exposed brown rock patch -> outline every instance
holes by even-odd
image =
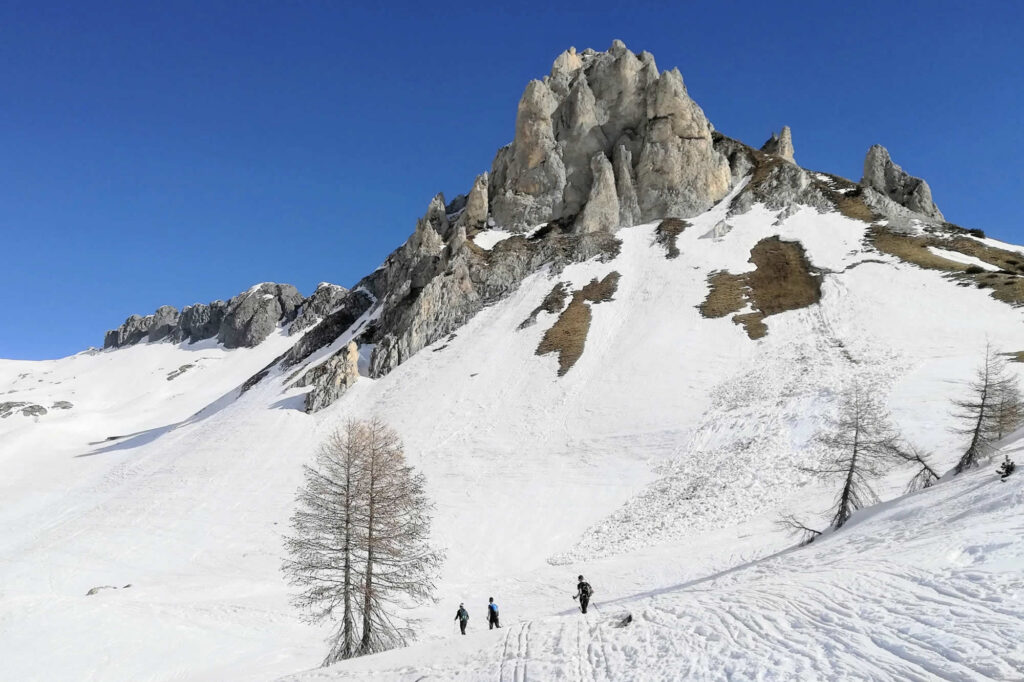
[[[991,294],[993,298],[1012,305],[1024,305],[1024,256],[1015,252],[990,246],[959,233],[952,236],[936,232],[919,235],[907,235],[894,232],[875,225],[868,233],[867,242],[880,251],[923,268],[943,271],[966,286],[972,282],[979,288],[993,289]],[[928,247],[932,247],[960,253],[971,256],[1000,269],[994,272],[975,265],[969,265],[944,258],[930,251]],[[963,230],[950,225],[950,229]]]
[[[766,317],[790,310],[804,308],[819,302],[821,297],[821,275],[814,272],[800,243],[783,241],[776,236],[761,240],[752,250],[749,261],[756,266],[754,271],[737,275],[726,272],[716,272],[709,277],[709,293],[699,308],[703,316],[712,318],[721,317],[737,312],[748,304],[754,311],[732,317],[735,323],[742,324],[750,339],[758,339],[767,334],[767,327],[763,321]]]
[[[747,296],[746,275],[735,275],[724,271],[720,271],[711,274],[708,279],[709,289],[706,299],[699,307],[702,316],[709,318],[718,318],[740,311],[746,304]]]
[[[590,305],[610,301],[617,289],[620,273],[613,271],[600,280],[594,279],[579,290],[573,292],[571,300],[552,327],[546,331],[536,351],[537,356],[557,352],[559,359],[559,376],[563,376],[576,362],[582,356],[592,317]]]
[[[684,230],[690,227],[690,223],[684,220],[676,218],[665,218],[658,226],[655,231],[656,242],[666,248],[666,258],[672,259],[679,256],[680,252],[677,246],[677,238]]]
[[[559,282],[553,288],[545,297],[539,306],[537,306],[523,322],[519,326],[519,330],[533,325],[536,321],[537,315],[543,311],[554,314],[562,310],[569,293],[566,282]]]

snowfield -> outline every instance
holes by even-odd
[[[848,529],[800,549],[774,524],[780,513],[793,512],[819,525],[834,492],[797,469],[821,457],[813,436],[835,415],[838,394],[855,381],[885,396],[897,424],[946,471],[963,446],[950,432],[949,404],[981,358],[987,340],[1007,352],[1024,350],[1024,314],[988,295],[864,247],[864,223],[806,208],[783,220],[762,206],[726,219],[727,198],[678,236],[679,258],[667,259],[651,225],[622,229],[620,256],[532,275],[512,294],[378,381],[363,377],[335,404],[314,416],[303,413],[303,389],[285,389],[277,372],[242,395],[238,387],[296,341],[282,330],[253,350],[155,343],[44,362],[0,361],[0,400],[74,406],[35,417],[14,413],[0,422],[0,677],[15,680],[481,679],[492,680],[867,679],[1024,680],[1024,546],[1020,511],[1024,473],[1000,484],[990,466],[914,495],[898,498],[909,472],[898,468],[877,487],[886,503],[856,515]],[[419,641],[407,648],[318,670],[328,627],[305,624],[292,606],[279,566],[296,488],[319,440],[346,418],[379,415],[402,434],[410,462],[425,474],[435,509],[435,540],[447,553],[437,600],[408,614],[419,619]],[[755,341],[730,316],[705,320],[698,311],[713,271],[749,272],[751,247],[772,235],[803,244],[808,260],[824,274],[821,304],[765,318],[768,335]],[[613,300],[594,305],[583,356],[560,378],[556,356],[534,354],[556,315],[541,311],[534,326],[518,328],[558,281],[574,290],[613,271],[621,274]],[[585,617],[574,610],[575,576],[582,572],[594,587],[596,608]],[[502,630],[484,630],[484,606],[491,595],[502,609]],[[459,601],[471,611],[469,636],[458,637],[452,620]],[[730,229],[719,237],[702,239],[725,219]]]

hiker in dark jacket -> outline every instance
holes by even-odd
[[[491,597],[487,608],[488,610],[488,615],[489,629],[492,629],[496,627],[500,628],[498,606],[494,602],[493,596]]]
[[[464,604],[461,603],[454,619],[459,621],[460,630],[462,635],[466,635],[466,628],[469,616],[468,611],[464,608]]]
[[[581,574],[578,578],[578,590],[577,594],[573,596],[573,600],[579,599],[582,613],[586,614],[589,601],[593,591],[589,583],[585,581],[583,576]]]

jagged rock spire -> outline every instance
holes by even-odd
[[[778,156],[788,161],[795,163],[794,152],[791,130],[788,126],[783,126],[781,132],[777,134],[773,132],[771,136],[764,144],[761,148],[762,152]]]
[[[541,222],[579,216],[594,190],[595,176],[591,163],[596,153],[619,161],[612,168],[612,177],[620,195],[631,187],[639,210],[634,220],[652,220],[668,216],[688,217],[705,210],[728,192],[731,180],[728,162],[713,148],[711,126],[700,107],[689,97],[678,69],[660,73],[650,53],[634,54],[619,40],[606,52],[568,50],[557,57],[547,78],[529,83],[519,104],[514,141],[498,153],[492,165],[489,187],[490,208],[496,224],[518,232]],[[633,217],[632,200],[626,196],[626,213]]]
[[[897,203],[913,211],[938,220],[944,220],[943,214],[934,203],[929,185],[925,180],[910,175],[892,161],[888,150],[880,145],[874,145],[869,150],[864,161],[864,173],[861,184],[877,191]]]

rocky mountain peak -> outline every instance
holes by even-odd
[[[864,164],[864,172],[861,184],[877,191],[896,203],[910,210],[938,220],[944,220],[942,213],[934,203],[929,185],[925,180],[910,175],[892,161],[889,152],[885,147],[876,144],[868,150]]]
[[[783,126],[781,132],[777,134],[773,132],[771,136],[764,144],[761,148],[762,152],[780,157],[795,164],[793,141],[790,126]]]
[[[651,54],[636,55],[618,40],[605,52],[567,50],[556,58],[549,76],[529,83],[519,103],[514,141],[499,151],[492,165],[489,187],[489,202],[495,225],[518,232],[554,219],[574,222],[595,190],[600,196],[604,191],[595,188],[595,154],[603,154],[610,163],[616,158],[616,149],[622,147],[628,154],[619,154],[620,162],[612,167],[613,185],[634,190],[640,221],[664,217],[690,217],[708,208],[730,189],[729,163],[712,146],[712,127],[699,106],[689,97],[678,69],[659,73]],[[617,197],[618,205],[632,206],[632,197]]]

